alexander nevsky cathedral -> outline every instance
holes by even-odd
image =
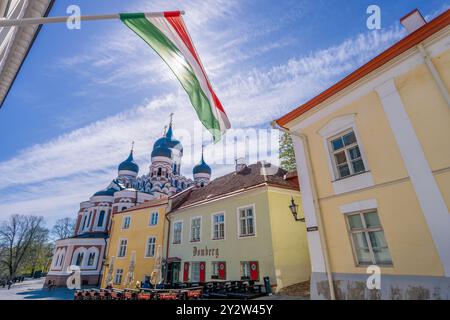
[[[100,279],[103,266],[100,262],[105,253],[108,235],[111,227],[111,220],[112,214],[122,211],[146,201],[167,197],[182,191],[194,185],[202,187],[209,183],[211,175],[211,169],[205,162],[202,155],[200,163],[193,168],[193,180],[181,175],[181,162],[183,155],[183,148],[180,142],[173,137],[172,121],[170,121],[169,127],[162,137],[155,142],[151,154],[151,165],[148,173],[143,175],[139,176],[139,167],[133,159],[133,148],[127,159],[119,164],[117,177],[104,189],[97,192],[91,196],[89,200],[81,203],[77,216],[74,237],[57,240],[51,268],[46,278],[46,286],[50,283],[59,286],[64,285],[69,274],[68,267],[72,265],[83,266],[82,273],[83,285],[96,285]]]

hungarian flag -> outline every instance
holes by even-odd
[[[202,64],[193,44],[183,20],[179,11],[172,12],[165,12],[163,16],[157,16],[147,15],[143,13],[132,13],[120,14],[121,20],[133,31],[155,50],[158,54],[166,63],[174,73],[187,93],[194,108],[200,120],[203,124],[212,134],[216,143],[230,126],[230,123],[221,103],[213,90]]]

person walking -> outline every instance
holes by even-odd
[[[9,279],[7,283],[8,289],[9,291],[11,287],[11,285],[14,283]]]

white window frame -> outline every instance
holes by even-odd
[[[363,157],[361,151],[361,147],[355,132],[354,129],[351,128],[346,130],[342,131],[335,135],[330,137],[327,139],[328,143],[328,147],[330,158],[332,163],[334,176],[335,180],[340,180],[350,178],[356,175],[362,174],[368,171]],[[355,172],[353,167],[352,162],[349,151],[349,149],[356,148],[354,147],[358,147],[361,156],[360,157],[361,161],[363,162],[364,170],[360,172]],[[356,142],[348,146],[344,146],[340,149],[336,151],[333,148],[332,141],[336,140],[350,133],[353,133],[355,137]],[[344,177],[340,177],[340,175],[337,162],[336,163],[335,154],[344,152],[346,159],[346,163],[349,170],[350,174]]]
[[[149,218],[149,225],[150,227],[154,227],[158,225],[159,221],[159,212],[157,211],[153,211],[155,212],[151,212]],[[152,219],[155,214],[157,216],[156,220],[156,224],[152,224]]]
[[[189,241],[192,243],[196,243],[201,242],[202,236],[202,216],[197,216],[195,217],[191,217],[190,220],[190,226],[189,237]],[[195,220],[198,219],[200,220],[199,233],[199,240],[193,240],[192,237],[192,224],[193,220]]]
[[[121,229],[124,230],[129,230],[131,225],[131,216],[129,215],[125,215],[127,216],[123,216],[122,219]],[[125,222],[128,218],[129,222],[128,225],[125,229]]]
[[[377,208],[372,208],[370,209],[361,210],[344,214],[346,222],[348,234],[349,236],[352,248],[352,251],[356,267],[366,267],[369,265],[377,265],[385,267],[393,267],[392,256],[388,246],[388,252],[391,259],[391,263],[381,263],[376,261],[372,246],[372,243],[369,236],[369,232],[382,231],[387,244],[387,241],[378,210]],[[367,243],[372,261],[371,263],[361,263],[358,259],[356,245],[352,235],[355,233],[363,233]],[[371,212],[376,212],[376,213],[380,222],[380,227],[367,228],[364,214]],[[362,223],[364,227],[356,231],[352,231],[349,217],[355,215],[359,215]]]
[[[183,240],[183,221],[181,220],[176,220],[178,221],[174,221],[172,227],[172,244],[176,245],[181,244],[182,244]],[[181,224],[180,238],[180,242],[174,242],[175,240],[175,224],[176,224],[179,223]]]
[[[220,211],[222,212],[217,212],[212,214],[211,217],[211,240],[217,241],[226,240],[226,216],[225,211]],[[214,221],[214,217],[219,215],[223,215],[224,219],[223,223],[224,227],[224,233],[222,238],[215,238],[215,233],[214,235],[215,230],[214,229],[215,225]]]
[[[355,118],[356,114],[349,114],[341,116],[332,119],[321,129],[317,133],[322,136],[324,149],[326,156],[331,181],[335,194],[340,194],[357,190],[375,185],[370,171],[370,167],[367,159],[362,140],[356,125]],[[335,166],[335,161],[333,158],[333,152],[331,148],[331,141],[333,137],[337,137],[345,132],[350,130],[354,132],[364,166],[365,171],[342,178],[340,178]]]
[[[157,251],[156,244],[156,240],[157,240],[156,236],[149,236],[147,239],[145,249],[145,258],[154,258],[156,255],[156,249]],[[149,243],[150,239],[154,239],[153,248],[153,255],[148,255],[149,247],[150,246]]]
[[[237,221],[238,239],[246,239],[253,238],[257,236],[257,226],[256,213],[255,204],[250,204],[248,205],[242,206],[237,208],[236,217],[237,215]],[[247,209],[251,207],[253,210],[253,231],[254,231],[252,235],[242,235],[241,229],[240,218],[240,210],[243,209]]]
[[[128,239],[126,238],[119,238],[117,250],[117,258],[120,259],[124,259],[126,257],[128,246]],[[126,241],[125,252],[124,256],[120,255],[121,249],[121,243],[122,241]]]
[[[117,268],[114,275],[114,282],[112,282],[116,285],[121,285],[122,283],[123,278],[124,270],[120,268]],[[118,273],[119,269],[121,271],[120,274],[120,281],[121,282],[117,281],[117,279],[119,272]]]
[[[190,265],[189,278],[190,282],[199,282],[200,280],[201,266],[201,262],[197,261],[193,261],[189,263],[191,264]],[[194,280],[194,264],[197,265],[198,265],[198,279]]]

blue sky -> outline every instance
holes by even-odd
[[[154,52],[119,21],[83,22],[81,30],[68,30],[64,24],[51,24],[43,27],[0,112],[0,174],[3,180],[0,186],[0,220],[13,213],[38,214],[48,217],[50,223],[60,217],[75,216],[80,201],[87,200],[92,193],[105,187],[115,175],[117,164],[127,157],[132,139],[136,141],[135,152],[142,174],[147,174],[153,140],[161,135],[170,112],[174,112],[175,135],[182,130],[192,132],[197,121],[186,95],[172,74]],[[154,11],[181,9],[186,11],[184,18],[216,91],[226,110],[234,129],[254,127],[264,128],[269,126],[269,122],[317,94],[406,35],[397,20],[416,7],[429,19],[448,8],[450,1],[435,0],[415,1],[318,0],[248,1],[227,0],[207,1],[194,0],[176,1],[92,1],[64,1],[58,0],[50,15],[55,16],[65,15],[67,5],[78,4],[83,14]],[[382,30],[371,31],[366,28],[366,8],[373,3],[381,6]],[[193,164],[198,160],[198,143],[194,143],[194,160],[185,162],[183,173],[189,176]],[[214,165],[213,170],[216,176],[230,171],[230,166]],[[214,146],[209,146],[206,153],[213,157]],[[185,150],[192,143],[185,142]]]

